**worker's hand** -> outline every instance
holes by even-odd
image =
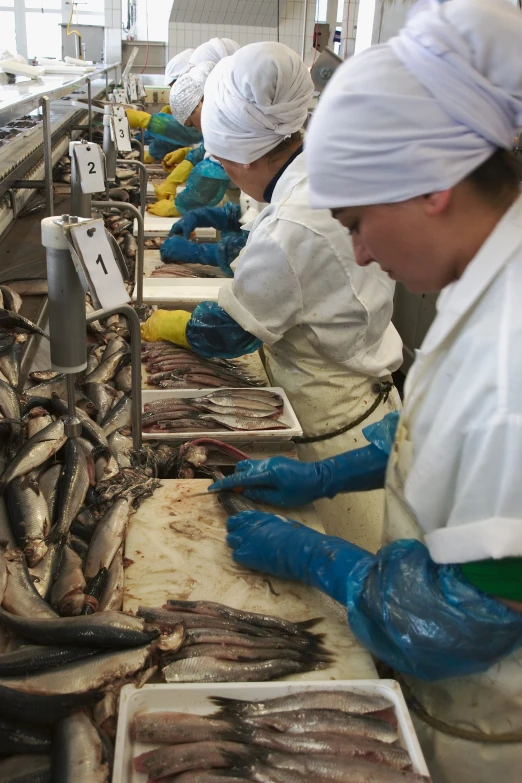
[[[186,331],[187,325],[191,317],[191,313],[183,310],[166,310],[158,309],[151,315],[141,327],[141,333],[142,339],[146,342],[154,342],[164,340],[169,341],[186,348],[191,348],[186,338]]]
[[[160,111],[161,113],[172,114],[170,105],[164,105]]]
[[[191,210],[179,221],[172,227],[170,235],[182,235],[185,239],[189,239],[193,231],[199,227],[211,227],[222,231],[235,229],[235,224],[233,219],[231,219],[231,213],[235,217],[237,213],[240,214],[240,210],[232,213],[231,210],[237,209],[237,205],[230,205],[228,204],[222,207],[203,207]]]
[[[317,463],[300,462],[296,460],[278,456],[261,460],[247,460],[237,463],[235,473],[217,481],[209,487],[213,490],[244,488],[244,495],[255,502],[261,502],[282,507],[297,507],[313,501],[322,495],[320,490],[322,476]]]
[[[126,114],[131,128],[138,128],[147,129],[152,115],[148,112],[140,111],[132,109],[126,109]]]
[[[181,263],[209,263],[202,259],[203,257],[201,250],[204,245],[199,245],[181,237],[177,236],[169,236],[164,241],[160,249],[161,260],[166,263],[180,262]]]
[[[150,164],[156,162],[156,159],[150,154],[148,150],[147,149],[144,153],[144,163],[146,164]]]
[[[162,184],[158,186],[155,186],[155,192],[158,199],[166,198],[170,195],[176,195],[177,187],[185,182],[193,168],[192,164],[188,161],[184,160],[176,166],[176,168],[170,173]]]
[[[168,199],[163,199],[148,206],[146,210],[152,214],[163,217],[179,217],[179,213],[176,207],[174,200],[166,198]]]
[[[227,543],[233,551],[233,559],[242,566],[278,577],[301,582],[319,589],[345,605],[347,597],[347,582],[354,567],[362,560],[371,556],[368,552],[340,538],[321,534],[293,520],[259,511],[249,510],[230,517],[227,522]]]
[[[191,148],[189,147],[183,147],[166,154],[162,161],[162,166],[164,170],[168,173],[172,172],[175,167],[185,159],[186,155],[190,152]]]

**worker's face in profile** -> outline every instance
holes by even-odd
[[[201,116],[203,101],[201,100],[189,117],[185,122],[185,126],[189,127],[193,127],[197,129],[201,133],[202,129],[201,120]]]
[[[245,193],[251,197],[259,201],[263,201],[264,181],[259,176],[259,162],[257,161],[252,164],[242,164],[222,158],[216,156],[217,160],[221,163],[226,173],[233,183]]]
[[[422,196],[399,203],[333,209],[332,214],[351,234],[355,258],[358,265],[365,266],[376,261],[392,280],[403,282],[411,292],[418,293],[438,291],[454,279],[448,261],[448,255],[441,251],[438,240],[438,221],[426,206],[428,197]]]

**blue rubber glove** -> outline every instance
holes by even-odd
[[[222,207],[215,207],[195,209],[185,215],[173,225],[169,233],[169,236],[179,235],[189,239],[194,230],[199,227],[211,227],[221,231],[241,231],[239,220],[241,216],[241,210],[239,205],[228,202]]]
[[[258,338],[245,330],[222,308],[215,302],[205,301],[196,306],[186,327],[185,336],[192,350],[206,357],[235,358],[256,351],[261,347],[262,343]]]
[[[233,558],[239,564],[277,577],[298,581],[319,589],[347,607],[349,624],[356,637],[374,655],[396,670],[427,680],[469,675],[485,671],[500,659],[522,646],[522,616],[476,588],[466,580],[458,566],[439,565],[433,562],[426,547],[417,540],[397,540],[374,555],[337,537],[322,535],[294,521],[257,511],[244,511],[229,518],[227,543],[233,550]]]
[[[368,491],[383,488],[387,462],[394,438],[399,416],[399,412],[392,412],[381,421],[364,428],[363,433],[371,445],[320,461],[308,463],[282,457],[274,457],[262,460],[248,460],[237,463],[235,473],[213,483],[209,489],[215,490],[245,488],[243,494],[251,500],[287,508],[303,505],[322,497],[332,498],[340,492]]]
[[[216,243],[206,243],[198,244],[179,236],[169,236],[163,243],[160,250],[161,259],[166,263],[173,262],[194,263],[219,267],[228,277],[234,277],[230,266],[246,244],[248,236],[240,237],[227,237]]]

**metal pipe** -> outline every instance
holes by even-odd
[[[145,161],[144,157],[145,153],[145,131],[142,127],[140,130],[140,136],[141,152],[140,159],[143,164]]]
[[[141,212],[143,216],[145,215],[147,194],[147,188],[148,174],[146,166],[142,162],[135,160],[126,160],[125,164],[135,166],[138,170],[140,174],[140,204]]]
[[[108,72],[109,74],[109,70],[108,68],[105,72],[106,91],[106,97],[108,100],[109,88],[109,79]]]
[[[88,138],[90,142],[92,142],[93,132],[93,124],[92,101],[92,87],[91,80],[90,77],[87,81],[88,110]]]
[[[104,114],[103,151],[105,155],[106,173],[106,180],[109,182],[115,182],[116,176],[116,169],[117,153],[116,148],[111,136],[111,132],[110,119],[112,115],[112,111],[111,106],[107,105],[104,110]]]
[[[114,308],[96,311],[87,315],[87,323],[117,314],[125,315],[128,321],[131,337],[131,359],[132,391],[131,395],[132,407],[132,434],[134,451],[139,452],[142,446],[142,425],[141,362],[141,334],[139,317],[131,305],[123,304]]]
[[[52,216],[54,213],[53,190],[53,176],[52,172],[53,168],[52,159],[52,137],[50,111],[50,99],[46,96],[42,96],[40,102],[43,118],[43,141],[44,163],[44,170],[46,186],[45,191],[47,216]]]
[[[140,160],[143,164],[144,160],[144,144],[137,139],[132,137],[131,142],[131,146],[135,146],[138,148],[140,155]]]
[[[138,231],[137,242],[138,246],[136,267],[135,272],[136,308],[139,312],[144,307],[143,298],[144,258],[144,219],[140,211],[133,205],[125,202],[109,201],[93,201],[92,206],[96,208],[103,209],[109,207],[114,207],[131,211],[138,221]]]

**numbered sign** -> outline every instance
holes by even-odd
[[[138,89],[139,97],[143,99],[147,96],[146,90],[144,86],[143,79],[142,75],[138,75],[137,80],[138,78]]]
[[[137,78],[135,74],[130,74],[128,84],[128,92],[130,96],[130,101],[138,101],[138,93]]]
[[[102,219],[98,219],[76,224],[69,224],[68,228],[76,252],[84,270],[91,292],[104,309],[115,307],[129,301],[129,296],[109,242]]]
[[[110,97],[112,101],[113,100],[118,104],[123,104],[128,102],[126,91],[123,89],[119,88],[114,90]]]
[[[75,155],[79,170],[82,192],[87,194],[105,191],[105,176],[101,153],[99,145],[92,143],[86,144],[75,144],[73,152]]]
[[[126,111],[124,106],[122,105],[114,105],[112,108],[112,112],[113,116],[118,117],[126,117]]]
[[[118,151],[121,152],[128,152],[132,150],[130,139],[129,123],[126,117],[112,117],[111,119],[112,137]]]

